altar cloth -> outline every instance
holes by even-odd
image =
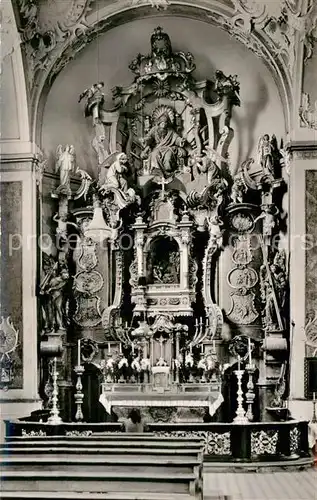
[[[157,393],[152,393],[150,398],[148,393],[134,393],[132,397],[130,393],[123,393],[103,392],[100,396],[99,401],[110,415],[112,406],[131,407],[178,407],[197,408],[208,407],[210,415],[213,416],[224,400],[223,396],[220,392],[215,394],[209,392],[201,393],[193,393],[189,394],[183,393],[170,395],[170,397],[165,393],[155,394]]]

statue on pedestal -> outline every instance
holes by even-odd
[[[74,146],[67,144],[63,149],[63,145],[58,145],[56,152],[56,160],[55,171],[60,173],[60,184],[56,190],[56,194],[66,195],[64,196],[70,197],[72,194],[70,186],[70,175],[75,172],[75,153]]]
[[[53,330],[56,331],[64,331],[67,325],[66,312],[66,303],[65,288],[68,283],[69,277],[69,273],[67,269],[63,268],[58,272],[58,263],[56,262],[46,275],[43,280],[40,286],[40,295],[44,297],[42,302],[44,317],[44,331],[49,332]]]

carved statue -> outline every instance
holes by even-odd
[[[95,151],[97,155],[99,165],[102,165],[106,159],[110,154],[110,152],[106,149],[104,144],[105,140],[105,136],[103,135],[98,135],[100,136],[95,136],[92,141],[92,146]]]
[[[259,140],[258,147],[258,162],[261,166],[265,175],[269,175],[275,178],[274,166],[278,152],[277,141],[275,135],[272,135],[272,139],[268,134],[264,134]]]
[[[60,247],[67,242],[67,238],[68,236],[67,231],[67,227],[70,226],[75,227],[73,228],[79,229],[79,226],[75,223],[72,222],[68,220],[68,216],[66,212],[60,215],[57,213],[53,216],[53,220],[58,224],[56,231],[56,233],[59,239],[58,246]]]
[[[56,160],[55,171],[60,173],[60,185],[57,189],[57,192],[69,196],[71,195],[70,182],[70,175],[75,172],[75,151],[73,145],[66,145],[64,149],[62,145],[58,145],[56,152]]]
[[[80,94],[78,102],[80,103],[86,97],[85,112],[85,117],[92,116],[94,125],[100,123],[100,110],[104,102],[104,95],[103,90],[104,86],[104,82],[98,82],[100,83],[93,84],[90,88],[85,90],[84,92]]]
[[[44,304],[43,308],[44,312],[44,321],[45,325],[44,330],[48,332],[54,328],[56,331],[65,330],[66,326],[66,305],[65,288],[69,279],[69,274],[67,268],[62,268],[59,273],[57,271],[59,265],[55,262],[53,266],[46,274],[40,286],[40,295],[44,296]],[[48,258],[52,263],[52,258],[48,257],[46,260],[48,264]]]
[[[66,315],[65,304],[66,306],[65,288],[69,279],[69,275],[68,270],[64,268],[60,271],[60,275],[52,278],[49,282],[49,286],[46,293],[52,296],[52,305],[54,318],[55,328],[58,330],[66,330]]]
[[[52,331],[54,326],[53,321],[51,303],[51,298],[47,292],[50,280],[55,276],[57,271],[58,263],[51,255],[47,255],[46,253],[42,253],[42,261],[44,277],[41,282],[39,288],[39,292],[41,305],[42,319],[42,328],[45,333],[48,333]]]
[[[243,197],[244,193],[246,193],[247,189],[246,185],[244,181],[241,173],[239,173],[234,176],[233,181],[234,181],[232,187],[231,194],[231,198],[234,204],[235,203],[243,203]]]
[[[150,172],[155,171],[159,171],[162,177],[167,178],[171,177],[175,171],[179,169],[186,155],[184,147],[186,143],[185,139],[178,135],[173,126],[173,120],[174,118],[172,108],[163,106],[155,111],[153,115],[155,124],[143,140],[145,147],[141,155],[142,159],[150,159]]]
[[[101,191],[106,191],[110,188],[114,188],[120,190],[126,195],[133,197],[135,193],[133,189],[128,187],[128,183],[124,175],[128,169],[128,159],[126,153],[119,153],[115,155],[115,160],[111,164],[107,172],[104,184],[100,188]]]
[[[276,225],[276,220],[277,208],[270,205],[266,205],[261,208],[263,208],[263,212],[254,220],[254,224],[255,223],[259,220],[263,219],[263,235],[264,241],[267,245],[268,244],[270,243],[270,239],[272,235],[273,230]],[[275,210],[272,209],[275,208]]]
[[[235,103],[239,105],[240,101],[239,96],[240,85],[237,79],[237,75],[233,75],[226,76],[221,70],[217,70],[215,74],[216,78],[215,83],[215,90],[220,97],[227,96],[233,96]]]
[[[267,329],[275,331],[281,330],[283,327],[281,316],[285,303],[287,285],[285,263],[285,253],[281,251],[276,254],[272,264],[268,266],[262,265],[260,271],[261,296],[264,307],[264,324]]]

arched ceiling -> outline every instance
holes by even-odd
[[[17,0],[19,15],[19,22],[25,57],[25,64],[30,100],[30,116],[32,124],[32,139],[38,143],[42,109],[48,92],[56,76],[78,53],[99,36],[115,27],[135,19],[143,19],[148,17],[173,16],[187,17],[209,23],[220,28],[254,52],[268,67],[277,85],[284,107],[286,130],[291,130],[293,121],[294,103],[298,97],[293,81],[301,75],[303,57],[310,57],[314,40],[317,11],[317,3],[310,0],[181,0],[63,0],[63,2],[47,0]]]

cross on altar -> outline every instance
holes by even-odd
[[[162,186],[161,192],[161,196],[162,200],[164,199],[165,191],[165,185],[169,183],[169,180],[166,180],[163,175],[161,178],[161,188]]]

